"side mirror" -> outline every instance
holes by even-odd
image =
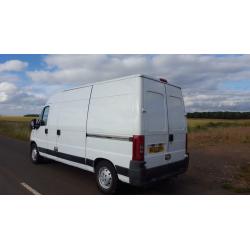
[[[42,119],[39,123],[40,126],[44,126],[45,124],[45,123]]]
[[[39,120],[35,119],[32,119],[30,123],[31,130],[32,129],[38,129],[40,127],[40,123]]]

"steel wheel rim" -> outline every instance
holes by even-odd
[[[37,159],[37,150],[38,149],[34,148],[32,150],[32,157],[33,161],[36,161]]]
[[[110,171],[107,167],[101,167],[98,172],[98,178],[100,186],[105,189],[109,189],[112,185],[112,175]]]

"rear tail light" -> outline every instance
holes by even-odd
[[[144,136],[140,135],[134,135],[133,138],[133,151],[132,160],[141,161],[145,160],[144,159]]]

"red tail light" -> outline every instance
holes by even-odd
[[[132,160],[141,161],[145,160],[144,159],[144,136],[140,135],[134,135],[133,138],[133,151]]]

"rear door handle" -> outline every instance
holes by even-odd
[[[45,134],[48,134],[48,128],[45,129]]]
[[[171,143],[174,139],[174,135],[173,134],[169,134],[169,140]]]
[[[61,134],[61,130],[57,130],[57,135],[60,136]]]

